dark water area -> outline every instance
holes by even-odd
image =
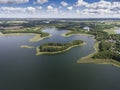
[[[44,39],[44,40],[37,42],[33,43],[28,40],[34,36],[0,36],[0,90],[120,90],[120,84],[119,86],[120,80],[120,69],[112,66],[113,65],[107,65],[87,64],[77,64],[76,61],[82,57],[94,52],[94,50],[93,46],[95,42],[93,37],[81,35],[76,35],[69,37],[62,37],[61,34],[66,33],[66,30],[46,29],[45,28],[44,32],[47,32],[53,35],[52,37]],[[75,47],[68,51],[63,53],[52,55],[44,55],[36,56],[36,48],[32,49],[20,48],[21,45],[33,45],[36,47],[44,43],[49,42],[59,42],[63,43],[72,41],[73,40],[78,40],[78,39],[82,40],[87,43],[86,45],[82,46]]]

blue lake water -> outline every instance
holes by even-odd
[[[76,61],[82,57],[94,52],[94,50],[93,46],[95,42],[93,37],[81,35],[76,35],[69,37],[62,37],[61,34],[68,32],[65,30],[59,30],[51,28],[52,29],[46,29],[42,31],[47,32],[53,35],[52,37],[44,39],[44,40],[37,42],[29,42],[29,39],[33,37],[34,36],[0,36],[0,90],[120,90],[120,84],[119,86],[120,80],[120,68],[117,68],[111,65],[107,65],[87,64],[77,64]],[[44,43],[49,42],[59,42],[63,43],[72,41],[73,40],[78,40],[78,39],[82,40],[87,43],[86,45],[82,46],[75,47],[68,51],[63,53],[52,55],[44,55],[36,56],[36,48],[32,49],[20,48],[21,45],[32,45],[36,47]]]

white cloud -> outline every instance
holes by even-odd
[[[110,9],[112,6],[113,5],[109,2],[102,0],[98,2],[97,2],[87,5],[88,8],[101,9]]]
[[[47,3],[49,1],[47,0],[37,0],[37,3],[42,4]]]
[[[84,6],[88,5],[88,3],[82,0],[78,0],[75,5],[76,6]]]
[[[73,6],[71,6],[67,7],[68,10],[72,10],[73,8]]]
[[[33,13],[35,13],[36,9],[37,8],[32,7],[28,7],[26,8],[28,12]]]
[[[76,12],[76,14],[80,14],[80,10],[77,9]]]
[[[40,10],[44,7],[40,6],[35,8],[38,10]]]
[[[25,12],[26,10],[26,8],[14,7],[1,7],[0,9],[1,13],[8,12]]]
[[[88,3],[83,0],[78,0],[77,4],[76,2],[75,5],[76,6],[78,7],[71,6],[73,5],[70,6],[63,5],[60,3],[60,5],[58,6],[51,4],[49,4],[49,5],[45,7],[46,6],[41,7],[43,6],[36,6],[20,7],[16,6],[16,7],[5,6],[1,6],[0,9],[0,15],[4,16],[5,14],[7,18],[7,15],[9,15],[8,17],[13,16],[11,15],[15,14],[17,18],[17,14],[18,15],[26,16],[27,18],[27,14],[30,16],[44,17],[44,18],[47,17],[67,17],[71,18],[78,17],[78,18],[85,17],[94,17],[92,18],[97,17],[119,17],[120,19],[120,2],[111,2],[113,3],[104,0],[98,1],[100,2]],[[46,3],[44,2],[48,2],[48,0],[38,0],[42,2],[41,3],[39,2],[41,4]],[[22,1],[31,1],[29,0],[21,0]],[[63,8],[65,8],[70,11],[67,11]],[[5,2],[7,0],[4,0],[4,4]],[[15,0],[18,1],[21,1],[19,0]],[[1,0],[0,0],[0,4],[1,2]],[[12,0],[12,1],[16,1],[14,0]],[[81,7],[82,6],[84,7]],[[43,9],[44,8],[46,9]]]
[[[15,4],[26,3],[30,1],[28,0],[0,0],[0,4]]]
[[[120,2],[114,2],[112,3],[107,1],[101,0],[101,1],[89,4],[85,4],[87,5],[84,7],[87,7],[82,10],[81,11],[82,14],[93,15],[93,14],[97,16],[97,15],[101,16],[100,15],[108,16],[106,15],[111,15],[120,14]]]
[[[67,6],[69,4],[63,1],[60,3],[62,6]]]
[[[35,13],[36,11],[37,9],[38,11],[38,7],[27,7],[23,8],[19,7],[0,7],[0,13]]]
[[[58,8],[55,8],[49,5],[48,7],[47,5],[47,11],[49,12],[58,13]]]
[[[54,8],[51,6],[47,6],[48,11],[49,10],[52,10]]]

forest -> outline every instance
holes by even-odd
[[[34,27],[30,28],[26,28],[17,30],[0,30],[0,32],[2,32],[4,34],[17,33],[29,33],[40,34],[40,37],[44,37],[49,36],[49,33],[43,32],[42,33],[42,28],[41,27],[37,28],[39,27]]]
[[[64,51],[69,48],[73,46],[79,45],[83,44],[83,41],[79,40],[75,40],[69,43],[61,44],[63,43],[46,43],[39,46],[40,53],[41,52],[55,52]]]

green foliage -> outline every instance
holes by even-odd
[[[24,28],[26,29],[14,30],[2,30],[0,31],[4,34],[15,33],[31,33],[40,34],[40,37],[45,37],[49,35],[49,33],[42,32],[41,28],[36,28],[38,29],[34,28]]]
[[[101,31],[95,31],[93,32],[94,31],[87,33],[90,34],[94,35],[96,40],[98,41],[105,40],[109,39],[110,37],[107,32]]]
[[[59,43],[48,43],[42,44],[40,47],[39,45],[40,52],[54,52],[63,51],[70,47],[75,45],[79,45],[83,43],[83,41],[79,40],[76,40],[72,41],[73,42],[63,44]]]
[[[101,41],[99,45],[99,52],[95,54],[94,55],[92,58],[99,59],[116,59],[114,60],[120,61],[120,54],[119,50],[120,46],[120,43],[118,42],[114,44],[110,42],[106,41]],[[111,48],[114,47],[113,49]]]
[[[111,59],[112,58],[112,54],[109,50],[107,51],[102,51],[98,53],[96,53],[93,57],[93,58],[106,59]]]
[[[106,51],[111,49],[112,44],[110,42],[106,41],[101,41],[99,45],[99,50],[102,51]]]
[[[94,54],[93,58],[98,59],[116,59],[114,60],[120,61],[120,57],[119,53],[110,51],[111,50],[106,50],[108,51],[102,51],[95,54]]]

